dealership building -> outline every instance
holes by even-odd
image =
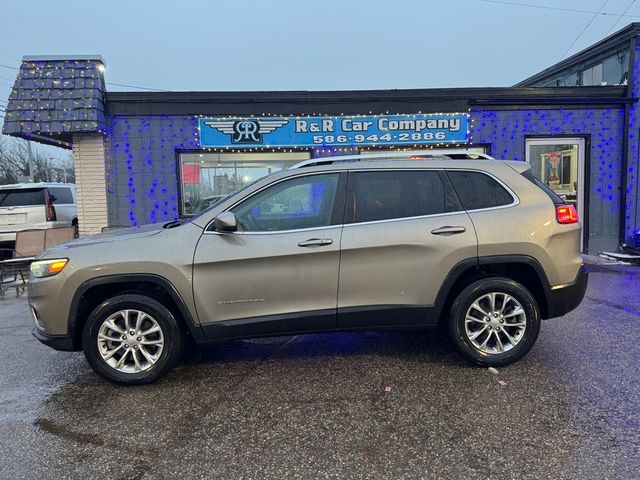
[[[583,51],[509,88],[453,88],[406,90],[231,92],[108,92],[104,83],[105,61],[99,56],[24,56],[6,110],[3,133],[73,150],[78,191],[78,211],[81,234],[95,233],[108,226],[134,226],[171,220],[196,213],[225,195],[258,178],[311,158],[367,152],[414,150],[434,148],[469,148],[495,157],[530,162],[535,175],[577,207],[584,227],[583,250],[589,253],[618,250],[623,243],[638,247],[640,223],[638,182],[640,121],[637,101],[640,94],[640,23],[632,24]]]

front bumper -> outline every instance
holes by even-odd
[[[45,335],[35,327],[32,332],[33,336],[37,339],[42,343],[56,350],[67,351],[73,351],[78,350],[74,347],[74,343],[72,338],[66,335],[57,336]]]
[[[561,316],[575,309],[582,301],[584,297],[588,283],[588,273],[584,265],[582,265],[575,281],[570,284],[559,287],[546,289],[547,305],[547,313],[544,318],[552,318]]]

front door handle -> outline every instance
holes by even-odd
[[[447,236],[466,232],[466,228],[462,226],[443,226],[433,230],[430,232],[435,235],[442,235]]]
[[[325,246],[333,244],[333,240],[325,238],[324,239],[316,238],[312,238],[298,243],[298,246],[303,247]]]

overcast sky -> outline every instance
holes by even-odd
[[[167,90],[312,90],[418,88],[472,86],[509,86],[559,61],[574,41],[569,56],[640,18],[640,0],[512,0],[516,3],[604,12],[612,15],[597,15],[509,5],[480,0],[319,0],[238,0],[234,1],[194,0],[47,0],[11,1],[0,2],[0,64],[17,67],[22,55],[46,55],[101,54],[107,62],[106,81]],[[17,71],[0,66],[0,100],[6,100]],[[108,90],[134,90],[108,84]],[[618,17],[627,8],[626,17]]]

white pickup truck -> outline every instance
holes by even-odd
[[[78,226],[76,199],[76,189],[74,184],[60,183],[19,183],[21,184],[0,185],[0,244],[14,243],[17,231],[29,229],[42,229],[67,226]]]

